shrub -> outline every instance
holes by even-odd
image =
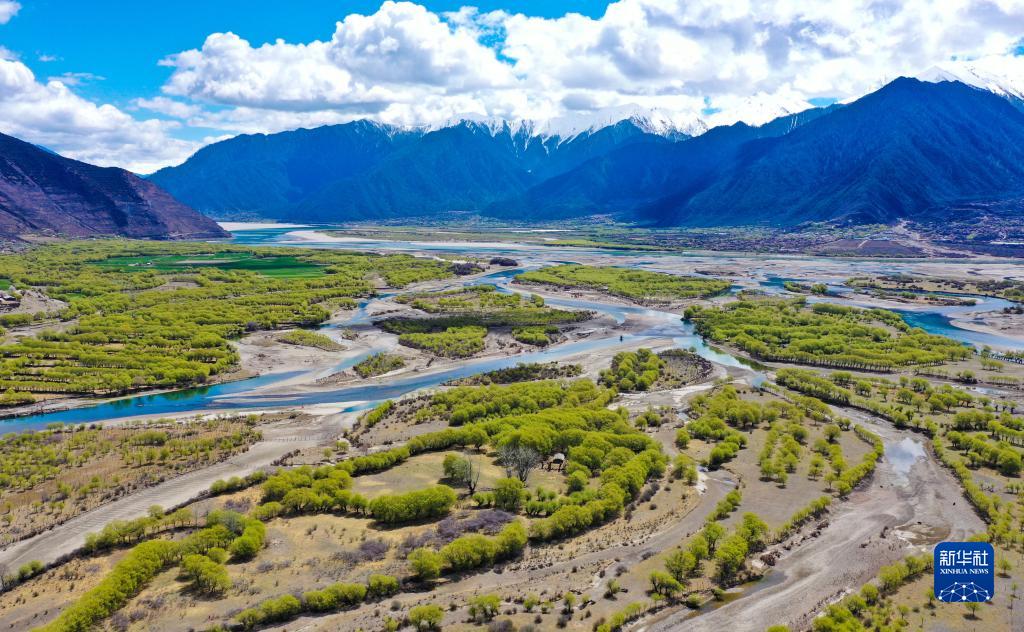
[[[114,613],[143,588],[146,583],[177,556],[180,547],[177,543],[164,540],[151,540],[140,544],[131,549],[125,557],[114,566],[113,570],[97,585],[64,610],[55,620],[39,629],[45,632],[84,632],[92,628],[98,622]]]
[[[444,616],[444,612],[442,608],[433,604],[426,604],[411,608],[408,615],[409,622],[418,630],[432,630],[439,629]]]
[[[373,574],[368,578],[366,594],[368,598],[374,598],[378,599],[396,594],[399,590],[399,582],[395,577],[387,575],[377,574]]]
[[[391,524],[437,517],[446,514],[455,503],[457,499],[455,492],[450,488],[444,485],[438,485],[427,488],[397,495],[386,495],[378,497],[370,501],[368,508],[371,515],[380,522]]]
[[[443,557],[433,550],[423,547],[414,550],[409,554],[408,558],[414,573],[419,580],[427,580],[436,578],[440,576],[445,561]]]
[[[499,612],[501,601],[498,596],[491,594],[484,594],[476,597],[470,600],[469,613],[478,623],[488,621],[494,617]]]
[[[495,507],[512,512],[517,512],[521,506],[525,488],[524,484],[519,479],[513,478],[502,478],[495,484],[494,495],[494,503]]]
[[[213,595],[225,593],[233,585],[225,567],[204,555],[193,554],[183,557],[181,564],[182,573],[191,583],[193,588],[200,593]]]

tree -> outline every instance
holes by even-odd
[[[374,598],[380,598],[390,596],[396,594],[399,590],[399,584],[397,579],[393,576],[378,574],[371,574],[368,579],[366,596]]]
[[[979,604],[976,602],[966,602],[965,605],[970,614],[970,618],[977,619],[977,612],[979,609]]]
[[[841,433],[840,429],[837,425],[829,424],[823,429],[823,433],[826,439],[830,443],[835,443],[838,439]]]
[[[447,454],[443,462],[443,469],[446,477],[457,484],[466,486],[470,494],[474,494],[481,476],[481,469],[476,459],[460,457],[454,454]]]
[[[183,575],[190,580],[194,589],[202,594],[221,594],[228,590],[232,584],[225,567],[204,555],[193,554],[184,556],[181,566]]]
[[[539,465],[543,459],[540,453],[535,449],[529,446],[509,442],[498,448],[498,455],[508,478],[515,476],[525,484],[531,471]]]
[[[1004,577],[1009,577],[1011,571],[1013,566],[1009,559],[1001,557],[997,563],[997,566],[1000,572],[1000,575]]]
[[[671,598],[683,590],[683,586],[671,574],[660,571],[653,571],[649,577],[653,592],[667,598]]]
[[[683,582],[696,571],[698,561],[691,551],[676,549],[668,558],[665,563],[666,570],[679,582]]]
[[[746,539],[740,534],[734,533],[720,542],[714,556],[718,566],[720,579],[724,582],[732,579],[738,571],[742,568],[749,549]]]
[[[709,522],[700,533],[707,545],[707,553],[712,556],[715,552],[716,544],[725,534],[725,530],[721,525],[716,522]]]

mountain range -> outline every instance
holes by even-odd
[[[948,70],[936,69],[927,80],[900,78],[855,101],[786,114],[759,126],[741,123],[704,129],[700,122],[682,124],[660,113],[628,108],[603,114],[597,124],[571,119],[549,124],[465,118],[435,128],[404,129],[367,121],[266,135],[243,135],[205,147],[182,165],[158,171],[149,178],[186,203],[213,216],[237,213],[289,221],[332,222],[429,216],[451,211],[472,211],[507,220],[532,221],[600,215],[655,226],[766,225],[787,226],[810,222],[886,223],[898,220],[939,221],[955,207],[997,205],[1024,198],[1024,112],[1016,92],[976,78],[969,86]]]
[[[599,216],[649,226],[793,226],[813,222],[869,224],[906,220],[931,225],[989,217],[1018,220],[1024,211],[1024,84],[954,63],[927,71],[921,79],[900,78],[857,100],[794,112],[796,107],[749,108],[764,119],[767,111],[782,115],[760,125],[742,123],[714,126],[632,106],[543,122],[461,117],[431,128],[401,128],[364,120],[273,134],[243,135],[203,147],[184,163],[142,178],[118,168],[102,168],[75,161],[9,136],[0,135],[0,237],[121,235],[142,238],[213,238],[226,235],[209,217],[254,217],[311,223],[440,216],[451,211],[467,211],[515,222],[545,222]]]
[[[215,238],[228,236],[215,222],[178,201],[158,186],[123,169],[98,167],[62,157],[50,151],[0,133],[0,238],[15,239],[30,236],[72,237],[123,236],[136,238],[177,239]]]

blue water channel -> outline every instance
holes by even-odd
[[[49,423],[90,423],[143,415],[167,415],[192,411],[257,409],[318,404],[339,404],[344,412],[365,409],[380,401],[470,375],[514,366],[519,363],[556,361],[577,353],[607,348],[621,342],[614,337],[578,340],[549,349],[506,357],[467,361],[454,368],[405,377],[385,384],[355,385],[308,393],[275,395],[247,394],[255,389],[296,377],[304,372],[280,372],[228,383],[164,393],[129,397],[88,406],[9,419],[0,422],[0,434],[44,428]],[[691,348],[702,357],[725,366],[750,368],[751,364],[707,345],[678,315],[634,306],[558,297],[546,300],[551,306],[595,311],[610,317],[621,324],[630,314],[654,319],[655,325],[640,334],[624,336],[622,340],[640,346],[653,338],[671,338],[679,348]],[[911,325],[972,344],[1006,346],[1006,340],[1000,337],[960,329],[950,323],[949,315],[1000,308],[1009,302],[986,298],[984,307],[937,307],[922,311],[898,310]],[[347,242],[304,242],[308,246],[351,249],[398,250],[417,250],[417,244],[410,242],[384,242],[367,240]],[[254,245],[296,245],[281,239],[292,229],[261,229],[236,232],[236,242]],[[366,299],[346,320],[323,325],[326,331],[371,324],[366,307],[373,299]],[[470,282],[494,284],[502,292],[514,291],[508,282],[522,271],[521,267],[499,271]],[[518,249],[511,245],[503,250],[513,255],[523,250],[542,251],[563,258],[579,251],[574,249],[569,252],[541,246],[525,246]],[[337,371],[352,367],[374,351],[348,359],[331,369]],[[630,253],[615,251],[616,256],[651,258],[651,252]],[[762,286],[771,289],[781,288],[782,279],[769,278]],[[459,244],[436,244],[434,250],[459,251]],[[543,262],[530,260],[524,268],[538,267]],[[755,368],[754,381],[764,378]]]

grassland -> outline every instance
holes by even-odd
[[[81,513],[127,493],[158,483],[169,477],[202,468],[244,451],[259,438],[258,417],[232,417],[221,419],[199,420],[182,423],[159,421],[131,426],[109,427],[60,427],[38,432],[0,437],[0,520],[4,525],[0,546],[34,535]]]
[[[325,267],[293,256],[281,256],[248,252],[226,252],[218,253],[190,255],[142,256],[111,257],[96,264],[101,267],[113,269],[122,272],[131,272],[135,269],[152,270],[162,273],[170,273],[211,268],[257,272],[263,275],[277,278],[298,279],[316,278],[325,275]]]

